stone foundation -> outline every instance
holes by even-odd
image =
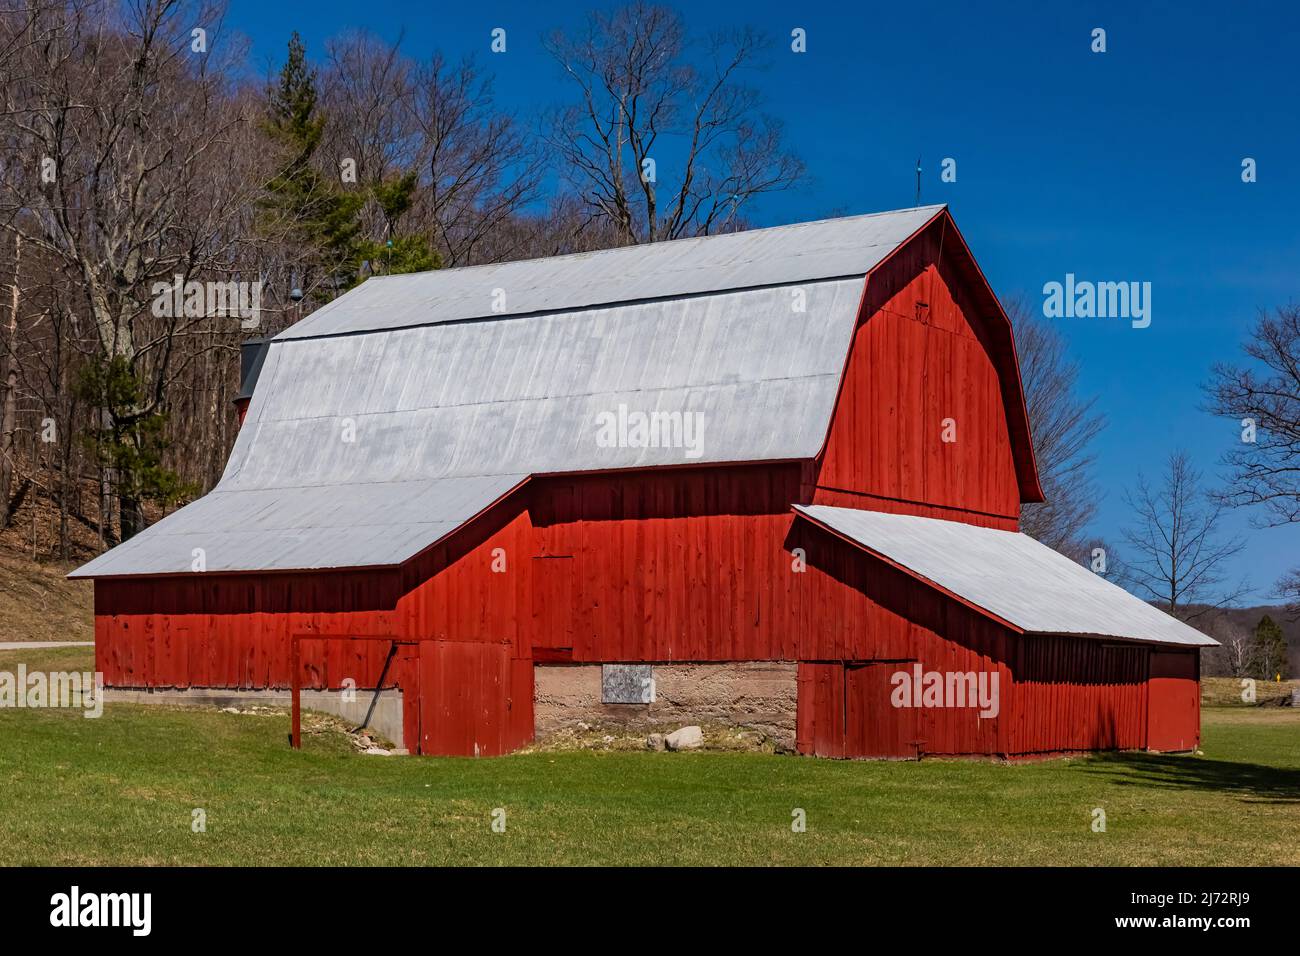
[[[789,748],[794,746],[797,702],[797,664],[792,662],[735,662],[654,665],[655,702],[647,704],[603,704],[601,694],[601,664],[538,664],[535,668],[535,729],[539,739],[578,722],[634,728],[668,724],[723,724],[756,730]]]

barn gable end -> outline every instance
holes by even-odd
[[[945,517],[1015,529],[1021,502],[1041,500],[1023,423],[1025,408],[1017,367],[1005,359],[999,337],[1007,318],[974,279],[969,254],[945,212],[868,277],[860,319],[846,366],[831,430],[814,476],[817,502]]]

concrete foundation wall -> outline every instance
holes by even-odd
[[[535,670],[535,726],[539,739],[579,721],[632,727],[668,724],[720,723],[757,730],[787,746],[794,745],[797,707],[797,664],[792,662],[738,662],[654,665],[655,701],[649,704],[602,704],[601,699],[601,665],[536,665]]]
[[[287,690],[239,690],[200,688],[155,690],[107,688],[104,693],[105,703],[119,702],[219,708],[257,706],[290,708],[293,696]],[[364,721],[375,696],[374,690],[356,689],[355,701],[345,701],[341,691],[301,690],[302,709],[337,715],[355,727]],[[402,691],[392,688],[381,691],[366,726],[391,741],[399,750],[406,747],[403,737]]]

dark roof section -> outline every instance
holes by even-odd
[[[251,399],[271,341],[270,337],[248,339],[241,344],[240,367],[240,388],[234,402],[247,401]]]

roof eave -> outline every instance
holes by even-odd
[[[925,585],[1021,636],[1039,636],[1074,637],[1119,642],[1170,649],[1198,649],[1202,647],[1219,646],[1217,641],[1191,628],[1198,636],[1199,640],[1176,643],[1128,635],[1106,634],[1089,632],[1045,631],[1025,628],[976,603],[831,526],[796,506],[792,506],[792,513],[813,525]]]

